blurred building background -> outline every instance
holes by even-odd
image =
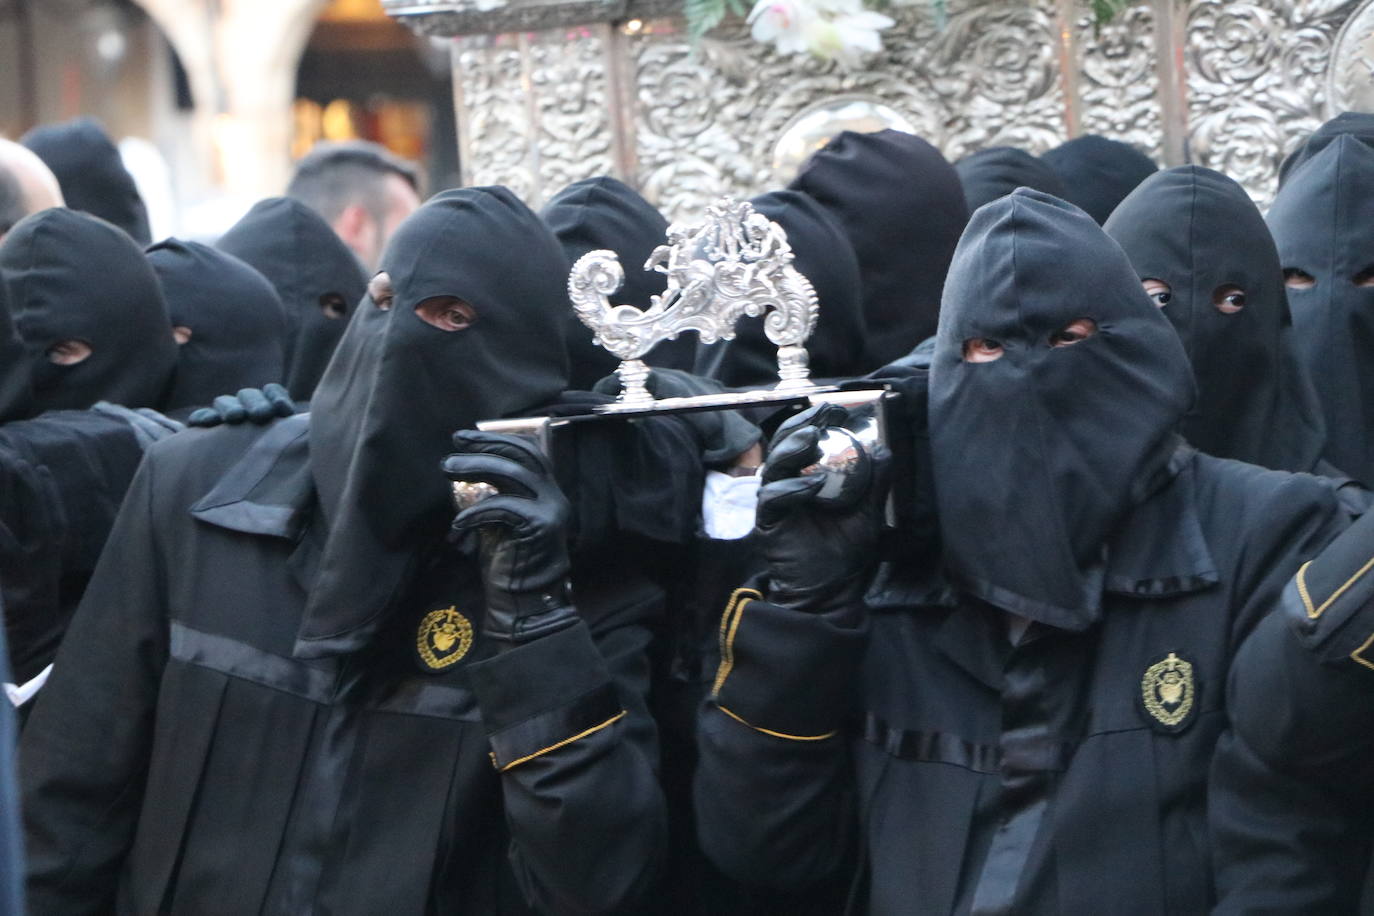
[[[157,236],[214,237],[257,199],[283,191],[292,163],[319,139],[369,139],[421,164],[431,191],[456,184],[459,172],[448,49],[441,41],[419,38],[384,15],[379,0],[0,0],[0,134],[16,140],[32,126],[88,114],[102,120],[143,189]]]

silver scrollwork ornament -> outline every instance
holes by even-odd
[[[669,226],[668,243],[655,249],[644,268],[666,274],[668,287],[644,311],[632,305],[612,305],[609,297],[620,289],[625,275],[615,253],[598,249],[585,254],[575,263],[568,280],[569,296],[578,317],[593,333],[595,342],[621,359],[619,404],[649,404],[654,400],[646,385],[649,369],[641,360],[657,343],[694,330],[705,345],[734,338],[737,321],[744,316],[761,317],[767,338],[778,347],[779,390],[806,389],[810,383],[805,342],[814,329],[819,312],[818,298],[810,282],[793,266],[794,257],[783,228],[754,210],[750,203],[726,197],[709,206],[705,218],[695,224]]]

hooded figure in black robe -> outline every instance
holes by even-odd
[[[139,247],[125,234],[101,219],[71,209],[55,208],[32,215],[19,223],[0,244],[0,266],[9,280],[15,322],[24,343],[33,391],[33,412],[54,409],[84,409],[102,400],[132,408],[162,406],[177,358],[177,347],[157,277]],[[63,362],[68,340],[88,346],[89,355],[74,362]]]
[[[1272,203],[1267,217],[1287,283],[1298,353],[1316,387],[1326,425],[1326,458],[1337,467],[1367,484],[1374,479],[1374,149],[1352,136],[1341,136],[1292,174]]]
[[[968,209],[957,173],[938,150],[922,139],[891,129],[873,133],[842,132],[810,158],[788,188],[806,193],[825,208],[848,237],[859,263],[867,339],[860,370],[869,371],[905,355],[934,332],[945,277],[957,240],[968,219]]]
[[[1040,159],[1052,168],[1061,181],[1065,198],[1091,215],[1099,224],[1103,224],[1122,200],[1142,181],[1158,170],[1158,166],[1146,155],[1128,144],[1096,135],[1085,135],[1069,141],[1041,155]]]
[[[1220,901],[1215,914],[1292,913],[1368,913],[1368,883],[1374,827],[1368,813],[1374,800],[1374,575],[1374,514],[1366,514],[1299,570],[1275,607],[1244,643],[1233,665],[1227,693],[1231,731],[1220,740],[1214,764],[1214,789],[1209,798],[1213,824],[1211,835]]]
[[[800,472],[816,458],[817,426],[802,426],[775,442],[763,470],[756,532],[769,573],[737,591],[721,622],[721,665],[700,720],[696,804],[703,847],[727,874],[794,890],[828,878],[858,851],[856,913],[1203,913],[1214,903],[1206,811],[1209,763],[1224,722],[1225,685],[1232,655],[1299,566],[1348,523],[1330,482],[1308,475],[1271,471],[1198,453],[1174,433],[1195,395],[1189,365],[1176,333],[1143,292],[1131,263],[1085,212],[1025,188],[979,209],[970,222],[950,268],[929,382],[930,455],[949,594],[919,602],[866,583],[879,535],[881,489],[843,501],[820,495],[826,481]]]
[[[323,219],[309,206],[290,198],[270,198],[259,202],[217,241],[215,247],[250,264],[272,283],[285,306],[288,324],[284,383],[291,397],[308,402],[366,287],[366,276],[360,261]]]
[[[37,127],[23,136],[20,142],[40,157],[57,178],[67,207],[93,214],[119,227],[141,246],[149,245],[151,236],[146,208],[132,177],[125,168],[117,148],[98,122],[90,118],[80,118],[64,123]]]
[[[1299,146],[1286,156],[1280,166],[1278,180],[1281,189],[1298,169],[1343,136],[1351,136],[1367,146],[1374,146],[1374,114],[1348,111],[1339,114],[1323,124],[1303,141]]]
[[[562,244],[569,268],[588,251],[606,249],[616,253],[625,272],[624,286],[611,297],[614,304],[630,304],[642,310],[649,308],[651,296],[663,294],[667,281],[666,274],[643,269],[654,249],[666,242],[667,220],[635,190],[614,178],[602,176],[576,181],[551,198],[540,214]],[[570,303],[566,307],[565,336],[570,366],[569,387],[575,390],[591,390],[595,383],[615,371],[620,362],[613,354],[592,342],[593,332],[577,318]],[[696,334],[686,332],[675,339],[660,342],[643,358],[650,366],[671,369],[691,369],[696,348]]]
[[[1229,177],[1199,166],[1183,166],[1159,172],[1142,182],[1117,208],[1103,228],[1127,253],[1152,299],[1177,330],[1190,361],[1200,394],[1179,430],[1193,446],[1216,457],[1231,458],[1278,470],[1340,474],[1329,466],[1318,467],[1325,441],[1325,427],[1313,384],[1296,353],[1293,329],[1278,254],[1262,216],[1244,189]]]
[[[210,404],[216,396],[284,379],[287,316],[276,291],[263,275],[239,259],[199,243],[168,239],[149,248],[146,255],[159,279],[173,329],[190,336],[180,343],[173,384],[164,404],[170,410],[194,408]]]
[[[1018,148],[1002,146],[985,149],[967,155],[955,164],[970,212],[989,202],[1012,192],[1019,187],[1026,187],[1059,197],[1066,197],[1063,185],[1057,173],[1045,162]]]
[[[141,467],[21,747],[31,905],[35,912],[510,913],[611,911],[647,887],[664,845],[663,801],[654,777],[655,729],[645,710],[647,625],[662,596],[633,586],[623,565],[574,565],[571,582],[578,617],[556,631],[515,643],[493,633],[493,595],[526,556],[496,550],[514,564],[503,572],[448,543],[453,493],[439,466],[455,429],[495,450],[449,457],[487,461],[503,491],[490,502],[557,509],[541,473],[521,472],[539,491],[504,482],[514,456],[533,454],[508,438],[474,433],[474,421],[535,409],[558,397],[566,378],[561,312],[564,257],[545,225],[505,188],[475,188],[438,194],[401,226],[316,393],[311,412],[256,425],[189,430],[153,447]],[[515,542],[483,532],[484,549]]]
[[[756,197],[751,201],[756,211],[782,226],[794,255],[793,266],[813,284],[820,304],[818,323],[806,343],[812,380],[845,379],[863,374],[863,349],[866,338],[859,267],[848,240],[828,212],[809,195],[785,189]],[[771,388],[778,383],[777,346],[766,337],[763,318],[743,317],[737,325],[735,339],[699,347],[694,372],[733,388]]]
[[[174,431],[179,425],[149,410],[134,411],[101,402],[93,410],[48,410],[35,417],[31,384],[34,365],[14,326],[8,284],[0,272],[0,589],[3,593],[10,670],[16,684],[31,688],[16,700],[23,712],[53,656],[95,565],[117,511],[147,444]],[[99,224],[101,232],[119,237],[113,228]],[[122,238],[118,247],[131,248],[133,244]]]

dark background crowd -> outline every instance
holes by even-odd
[[[617,395],[616,363],[571,310],[567,275],[588,251],[613,251],[627,274],[611,301],[649,309],[668,281],[645,265],[669,224],[641,194],[609,176],[572,183],[536,214],[504,187],[431,191],[411,163],[370,142],[322,143],[298,162],[285,195],[260,201],[213,243],[151,237],[146,208],[114,145],[94,120],[47,125],[0,145],[0,580],[6,647],[0,744],[18,747],[16,768],[0,767],[0,911],[44,913],[1058,913],[1357,912],[1371,857],[1369,742],[1374,664],[1374,522],[1365,522],[1374,472],[1374,300],[1374,115],[1341,114],[1285,161],[1279,193],[1265,215],[1231,177],[1193,165],[1164,170],[1126,143],[1085,135],[1039,156],[1000,146],[951,163],[921,138],[891,130],[837,135],[787,185],[750,201],[782,230],[821,307],[807,350],[819,385],[888,392],[899,420],[885,444],[857,450],[863,475],[817,466],[824,440],[855,419],[843,406],[795,401],[582,423]],[[709,347],[687,332],[652,349],[649,387],[661,398],[763,390],[777,383],[777,353],[760,315]],[[570,420],[554,445],[477,429],[479,421],[550,416]],[[497,495],[455,510],[452,491],[479,482]]]

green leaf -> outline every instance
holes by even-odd
[[[727,0],[685,0],[684,12],[689,40],[695,45],[708,32],[720,23],[725,16]]]
[[[931,9],[937,31],[944,31],[948,21],[948,5],[947,0],[931,0]]]
[[[1099,31],[1101,27],[1109,23],[1127,10],[1131,4],[1133,0],[1091,0],[1090,4],[1093,15],[1093,22],[1095,31]]]

